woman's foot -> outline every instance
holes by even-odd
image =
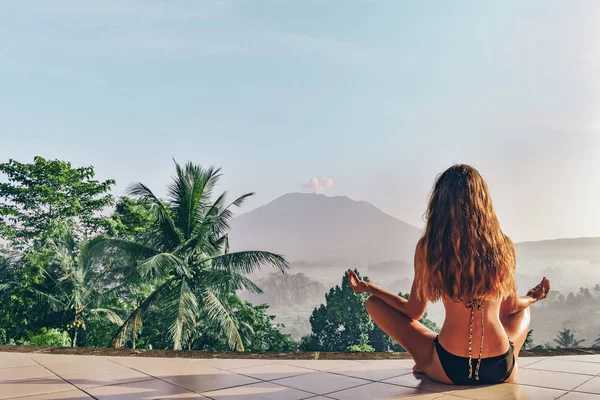
[[[416,373],[420,374],[424,373],[422,369],[416,364],[412,367],[413,373],[418,374]]]

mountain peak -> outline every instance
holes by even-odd
[[[345,196],[330,196],[312,193],[289,193],[281,196],[269,203],[237,218],[232,222],[231,241],[233,250],[266,250],[285,255],[290,260],[315,260],[346,259],[361,262],[383,261],[393,259],[411,261],[419,232],[418,228],[390,216],[368,202],[356,201]]]

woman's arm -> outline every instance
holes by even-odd
[[[529,291],[526,296],[519,297],[516,293],[503,300],[500,309],[500,315],[503,316],[517,313],[525,309],[534,303],[545,298],[550,290],[550,282],[545,276],[540,283]]]
[[[373,283],[360,280],[354,271],[348,270],[346,273],[349,279],[349,283],[355,292],[366,292],[373,296],[376,296],[395,309],[401,312],[411,319],[417,320],[421,319],[425,312],[427,306],[427,302],[420,301],[413,295],[409,296],[408,300],[398,295],[385,290],[379,287]],[[421,261],[422,253],[422,249],[419,245],[415,253],[415,269],[417,268],[417,264]],[[417,283],[413,279],[411,293],[416,293],[416,287]]]
[[[398,295],[385,290],[370,282],[367,285],[369,285],[368,293],[379,298],[392,307],[406,315],[408,317],[414,320],[420,320],[426,311],[427,303],[425,302],[418,301],[414,295],[410,295],[408,300]],[[413,281],[411,293],[415,293],[415,281]]]

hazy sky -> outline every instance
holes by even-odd
[[[0,162],[12,158],[30,162],[35,155],[69,160],[78,165],[94,165],[99,178],[117,178],[117,194],[133,181],[142,181],[162,194],[173,171],[171,158],[224,167],[223,188],[235,194],[253,190],[259,193],[246,210],[265,203],[286,192],[316,190],[370,202],[406,222],[421,226],[426,198],[435,175],[456,161],[475,165],[487,180],[505,231],[517,241],[563,237],[600,236],[600,27],[600,1],[348,1],[261,1],[139,1],[77,0],[0,2]]]

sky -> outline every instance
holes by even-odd
[[[73,0],[0,2],[0,163],[12,159],[30,163],[34,156],[71,161],[75,166],[94,165],[98,179],[116,178],[115,195],[123,194],[130,183],[141,181],[162,195],[174,171],[173,160],[223,167],[222,185],[232,196],[255,190],[258,194],[243,208],[246,212],[288,192],[311,191],[368,201],[401,220],[422,227],[427,197],[436,175],[455,162],[474,165],[487,181],[504,231],[516,241],[600,235],[600,26],[600,1],[466,1],[330,0],[278,1],[256,0],[191,1]]]

